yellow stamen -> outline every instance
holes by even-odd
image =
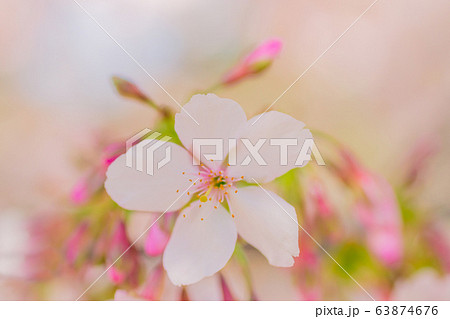
[[[208,200],[208,196],[210,193],[213,187],[214,186],[210,186],[204,195],[201,196],[200,199],[201,202],[206,202]]]

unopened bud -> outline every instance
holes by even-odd
[[[163,253],[169,239],[169,235],[165,231],[161,229],[157,222],[149,230],[145,243],[145,251],[148,255],[153,256],[157,256]]]
[[[231,84],[236,82],[244,78],[261,72],[269,67],[280,52],[282,47],[282,42],[276,39],[272,39],[263,43],[254,50],[241,61],[233,68],[227,73],[223,79],[223,84]]]
[[[117,224],[112,236],[108,253],[108,262],[115,264],[108,270],[109,278],[116,284],[121,284],[126,283],[134,287],[137,283],[139,272],[139,263],[136,249],[131,244],[126,234],[124,222],[120,221]]]
[[[134,84],[133,83],[119,77],[115,76],[112,79],[114,85],[119,94],[125,97],[135,99],[144,102],[148,102],[150,99]]]

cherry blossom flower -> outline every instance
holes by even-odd
[[[238,235],[261,252],[272,266],[287,267],[294,265],[293,256],[299,256],[297,216],[294,207],[276,194],[253,185],[240,187],[249,183],[267,183],[295,167],[302,166],[295,163],[304,141],[312,136],[303,123],[283,113],[273,111],[263,114],[258,121],[248,120],[241,106],[230,99],[220,98],[213,94],[193,96],[184,108],[185,112],[178,113],[175,118],[175,129],[184,147],[168,142],[171,152],[172,159],[152,175],[126,166],[126,154],[119,156],[108,168],[105,188],[112,199],[125,209],[152,212],[176,211],[181,210],[163,255],[163,264],[171,281],[176,285],[190,285],[214,274],[223,268],[232,255]],[[194,165],[192,155],[193,139],[208,138],[219,138],[227,141],[237,137],[246,138],[254,144],[259,138],[295,138],[299,143],[291,148],[298,151],[289,152],[286,165],[280,165],[280,147],[274,147],[266,143],[258,151],[264,159],[267,165],[258,165],[255,160],[245,165],[240,164],[229,166],[227,161],[206,161],[201,159],[202,165]],[[234,150],[239,164],[248,155],[239,142]],[[154,151],[153,161],[165,157],[165,149],[161,147]],[[198,126],[187,113],[198,121]],[[128,152],[133,152],[134,145]]]

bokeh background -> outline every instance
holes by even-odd
[[[117,75],[133,80],[157,102],[174,106],[173,102],[72,0],[0,1],[0,298],[20,298],[9,288],[8,279],[21,277],[24,251],[29,240],[22,223],[30,217],[44,217],[66,200],[67,195],[80,176],[86,158],[95,157],[101,139],[125,139],[145,127],[151,127],[156,115],[155,111],[130,100],[120,98],[113,88],[111,77]],[[446,0],[381,0],[274,105],[274,109],[285,112],[306,123],[307,127],[325,131],[344,143],[372,170],[394,183],[400,178],[399,172],[412,161],[411,152],[420,142],[435,145],[437,150],[427,168],[424,184],[414,195],[422,207],[431,209],[445,220],[449,212],[450,164],[450,2]],[[218,0],[173,0],[79,1],[114,38],[177,100],[184,103],[193,92],[207,88],[218,80],[240,58],[265,39],[276,37],[283,41],[283,52],[265,75],[244,81],[239,85],[217,90],[217,95],[238,100],[250,117],[266,108],[371,4],[372,0],[318,1]]]

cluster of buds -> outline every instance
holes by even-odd
[[[382,177],[370,171],[361,165],[351,153],[345,149],[340,149],[341,160],[341,164],[335,167],[337,174],[344,182],[355,190],[356,196],[354,208],[357,217],[363,225],[369,249],[384,264],[389,267],[395,267],[399,265],[403,258],[403,242],[401,214],[395,194],[390,184]]]

